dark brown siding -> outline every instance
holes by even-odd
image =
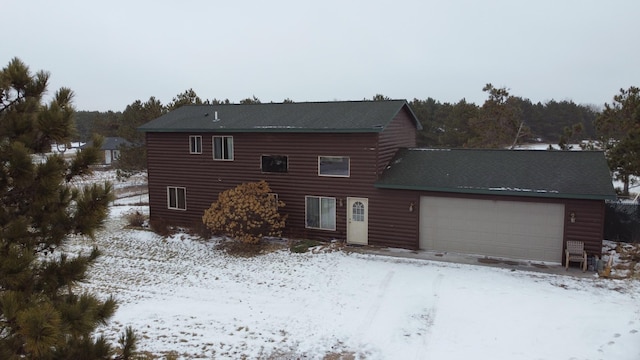
[[[384,246],[417,250],[419,247],[419,202],[420,194],[414,191],[398,190],[389,190],[377,189],[371,197],[369,201],[369,245]],[[413,211],[409,211],[412,204]]]
[[[605,210],[605,206],[604,201],[572,200],[565,200],[565,230],[564,234],[565,242],[576,240],[585,242],[585,249],[589,255],[594,255],[601,256]],[[575,214],[575,222],[571,223],[571,213]]]
[[[416,147],[416,129],[414,121],[409,112],[405,106],[398,114],[387,127],[379,136],[378,149],[377,174],[381,174],[384,169],[400,147]]]
[[[417,248],[417,209],[413,214],[408,211],[410,202],[418,203],[418,197],[412,192],[396,192],[391,202],[386,198],[389,193],[376,189],[373,185],[377,177],[400,147],[415,147],[415,124],[407,108],[403,108],[382,133],[330,134],[254,133],[221,134],[207,133],[147,133],[150,214],[152,219],[165,221],[171,224],[191,226],[201,223],[202,213],[217,199],[217,194],[244,182],[266,180],[273,190],[286,205],[282,212],[288,215],[287,230],[289,236],[329,239],[344,239],[346,235],[346,197],[369,198],[369,242],[373,244],[411,248]],[[305,199],[306,195],[336,197],[336,231],[305,229]],[[350,156],[350,176],[345,178],[318,176],[318,156]],[[212,156],[212,135],[232,135],[234,139],[234,161],[213,161]],[[261,173],[260,155],[288,155],[288,173]],[[167,209],[167,186],[185,187],[187,194],[187,211]],[[189,135],[202,135],[202,154],[189,154]]]
[[[370,197],[375,190],[376,133],[352,134],[269,134],[249,133],[233,134],[234,144],[234,161],[213,161],[211,134],[179,133],[147,133],[150,204],[152,219],[163,219],[169,223],[190,226],[200,222],[203,212],[217,199],[217,194],[244,182],[266,180],[273,190],[286,205],[283,212],[289,215],[287,227],[292,235],[326,239],[344,238],[346,229],[345,212],[346,197]],[[306,195],[335,197],[337,201],[336,231],[305,229],[304,222],[305,211],[304,204]],[[318,156],[350,156],[350,177],[330,177],[318,176]],[[262,173],[260,167],[261,155],[288,155],[288,174]],[[182,186],[187,188],[187,211],[167,210],[166,186]],[[188,135],[203,135],[203,153],[198,155],[189,154]]]

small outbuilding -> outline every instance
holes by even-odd
[[[132,144],[129,141],[121,137],[104,137],[103,145],[100,147],[103,152],[103,156],[100,164],[106,165],[110,165],[120,157],[120,150],[121,146],[128,146]],[[89,146],[93,143],[90,141],[80,147],[81,150]]]

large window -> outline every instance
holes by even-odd
[[[189,137],[190,149],[190,153],[193,154],[201,154],[202,152],[202,137],[198,135],[194,135]]]
[[[272,155],[262,155],[261,160],[261,168],[262,172],[267,173],[288,173],[288,156]]]
[[[306,222],[305,226],[308,228],[315,228],[327,230],[336,230],[336,198],[308,196],[306,198]]]
[[[229,161],[234,159],[233,144],[233,136],[213,136],[213,159],[216,160],[229,160]]]
[[[318,172],[320,176],[328,176],[345,177],[349,177],[350,173],[350,161],[349,157],[337,156],[318,156]]]
[[[171,209],[182,210],[186,210],[186,188],[182,187],[167,187],[167,194],[168,208]]]

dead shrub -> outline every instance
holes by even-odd
[[[152,231],[161,236],[166,237],[171,235],[175,233],[176,231],[174,227],[170,226],[168,222],[165,219],[162,218],[158,219],[153,219],[149,221],[149,224]]]
[[[220,193],[216,202],[212,203],[211,207],[205,211],[201,221],[214,233],[224,234],[247,244],[258,244],[263,237],[270,236],[280,236],[285,225],[286,215],[281,215],[278,210],[285,206],[284,202],[278,200],[276,196],[272,194],[268,182],[264,181],[245,183]]]
[[[139,227],[137,228],[143,227],[146,221],[146,216],[138,211],[126,213],[125,218],[127,222],[130,227]]]

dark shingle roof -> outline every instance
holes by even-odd
[[[390,100],[388,101],[357,101],[245,104],[199,105],[189,105],[181,107],[139,127],[138,130],[148,132],[178,132],[201,131],[232,132],[381,132],[402,109],[406,107],[415,121],[416,127],[420,129],[420,124],[405,100]]]
[[[103,143],[101,147],[101,150],[114,150],[118,149],[121,145],[131,145],[131,142],[121,137],[104,137],[103,139]],[[87,148],[85,147],[91,146],[92,142],[93,141],[90,141],[85,144],[79,147],[82,149]]]
[[[560,151],[526,150],[416,149],[402,149],[396,155],[374,186],[380,188],[405,189],[444,192],[560,198],[597,199],[612,199],[616,198],[604,153],[597,151]]]

